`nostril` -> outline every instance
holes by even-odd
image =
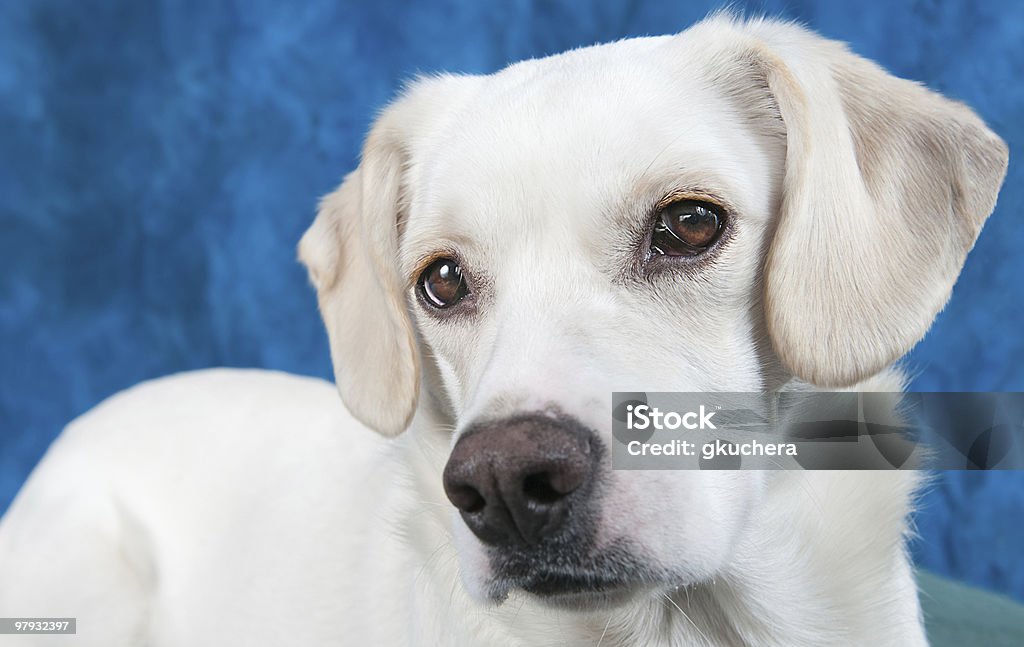
[[[481,511],[486,506],[486,501],[479,491],[471,486],[465,485],[461,485],[449,489],[448,496],[451,502],[461,511],[467,513],[473,513]]]
[[[554,488],[548,473],[544,472],[528,475],[523,482],[523,494],[529,500],[537,503],[552,504],[564,496]]]
[[[554,503],[563,498],[567,493],[555,487],[549,472],[541,472],[528,475],[523,482],[523,494],[527,499],[536,503],[547,504]]]

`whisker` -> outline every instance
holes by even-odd
[[[702,637],[706,644],[711,644],[711,642],[698,626],[678,604],[666,593],[662,593],[662,596],[674,606],[693,627],[701,637]]]
[[[608,631],[612,617],[610,614],[604,628],[604,629],[600,637],[596,647],[600,647]]]
[[[419,579],[436,558],[440,556],[440,551],[451,544],[450,540],[447,539],[438,545],[419,569],[414,579],[413,586],[415,587]]]
[[[452,504],[432,501],[421,500],[417,500],[417,502],[423,505],[438,506],[436,507],[447,508],[452,507]]]
[[[646,166],[644,170],[638,177],[642,178],[647,175],[647,174],[657,161],[675,144],[687,134],[684,132],[672,139],[653,157],[650,163]]]
[[[524,607],[527,601],[525,597],[523,597],[516,611],[510,620],[511,624],[514,625],[516,620],[517,620],[520,613]]]

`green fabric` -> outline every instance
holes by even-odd
[[[1006,597],[970,587],[927,572],[918,572],[920,598],[931,647],[1024,647],[1024,606]]]

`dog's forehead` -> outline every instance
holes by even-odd
[[[658,192],[687,186],[720,195],[730,202],[742,201],[747,193],[766,190],[744,162],[762,162],[763,152],[752,139],[739,111],[710,79],[706,62],[667,36],[623,41],[514,65],[496,74],[480,78],[477,89],[436,132],[420,140],[409,172],[409,214],[406,247],[421,250],[439,239],[474,241],[490,247],[569,236],[578,237],[617,229],[644,204],[659,199]]]

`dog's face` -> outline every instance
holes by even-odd
[[[947,297],[964,258],[992,207],[1005,169],[1006,148],[973,114],[794,26],[771,23],[735,24],[720,17],[677,36],[626,41],[516,65],[488,77],[445,77],[419,81],[383,115],[368,139],[361,167],[327,200],[299,250],[319,293],[342,393],[351,410],[370,426],[392,435],[409,425],[422,384],[450,413],[454,433],[443,485],[458,511],[453,528],[467,585],[480,596],[499,599],[515,587],[562,604],[617,599],[645,587],[676,587],[721,573],[765,484],[756,472],[615,472],[609,466],[612,391],[756,391],[775,388],[794,375],[821,386],[848,386],[884,368],[920,338]]]
[[[695,74],[662,55],[633,62],[633,43],[594,52],[582,52],[537,65],[523,65],[483,79],[423,164],[421,181],[411,187],[398,258],[416,327],[435,362],[456,422],[457,438],[474,429],[509,436],[508,421],[527,414],[568,419],[590,436],[596,453],[611,443],[612,390],[757,391],[763,388],[765,334],[756,280],[772,215],[777,209],[785,142],[781,129],[759,128]],[[454,525],[468,584],[480,593],[500,597],[513,584],[559,599],[656,580],[689,581],[712,574],[727,554],[759,485],[751,473],[615,473],[603,462],[588,479],[595,481],[585,500],[571,500],[567,519],[542,540],[512,542],[502,539],[481,541],[464,522]],[[502,457],[538,462],[527,450],[495,445]],[[518,467],[500,465],[467,480],[498,478],[493,473]],[[665,39],[643,44],[654,50],[671,44]],[[514,514],[517,535],[528,513]],[[558,469],[541,459],[534,471]],[[675,511],[660,509],[665,500],[675,502]]]

